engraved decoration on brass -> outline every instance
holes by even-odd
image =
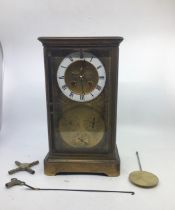
[[[64,142],[65,142],[70,146],[78,148],[88,148],[96,146],[103,138],[105,132],[105,128],[104,121],[100,115],[97,111],[87,106],[79,106],[65,112],[59,122],[59,127],[58,129],[61,136]]]
[[[80,95],[81,94],[88,94],[93,91],[96,87],[98,82],[98,74],[96,69],[91,63],[84,61],[77,61],[73,63],[67,68],[65,75],[65,81],[69,89],[73,92]]]

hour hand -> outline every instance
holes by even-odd
[[[80,80],[81,86],[82,94],[85,95],[84,91],[83,78],[84,77],[80,76]]]
[[[95,117],[93,117],[91,129],[92,128],[96,127],[95,126]]]
[[[71,74],[77,76],[79,76],[80,73],[78,71],[76,72],[72,71]]]

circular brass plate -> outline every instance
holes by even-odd
[[[149,172],[143,171],[134,171],[129,174],[129,181],[135,185],[140,187],[147,188],[151,188],[157,186],[157,185],[159,181],[157,176]]]
[[[77,94],[87,94],[91,93],[96,87],[99,79],[98,73],[95,67],[90,63],[86,61],[77,61],[70,64],[70,65],[67,69],[65,75],[65,80],[66,84],[71,91]],[[82,92],[83,90],[83,93]]]
[[[105,125],[103,120],[99,113],[93,109],[89,107],[85,106],[79,106],[65,112],[60,120],[59,125],[59,132],[64,142],[73,147],[80,148],[88,148],[96,146],[103,138],[105,130]]]

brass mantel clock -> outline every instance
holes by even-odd
[[[109,176],[115,176],[119,175],[120,167],[120,162],[116,144],[116,126],[117,104],[118,68],[118,52],[119,45],[122,40],[122,37],[86,37],[82,38],[78,37],[73,38],[45,37],[38,38],[42,43],[44,47],[45,73],[46,83],[47,106],[48,120],[49,146],[49,152],[44,161],[45,174],[50,175],[55,175],[61,173],[94,173],[105,174]]]

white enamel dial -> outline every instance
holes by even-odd
[[[72,53],[65,57],[60,64],[57,71],[57,79],[58,85],[64,95],[68,97],[70,99],[74,101],[81,102],[85,102],[90,101],[94,99],[102,92],[105,85],[106,79],[106,74],[105,69],[101,61],[94,55],[88,52],[80,52],[82,51],[78,52]]]

